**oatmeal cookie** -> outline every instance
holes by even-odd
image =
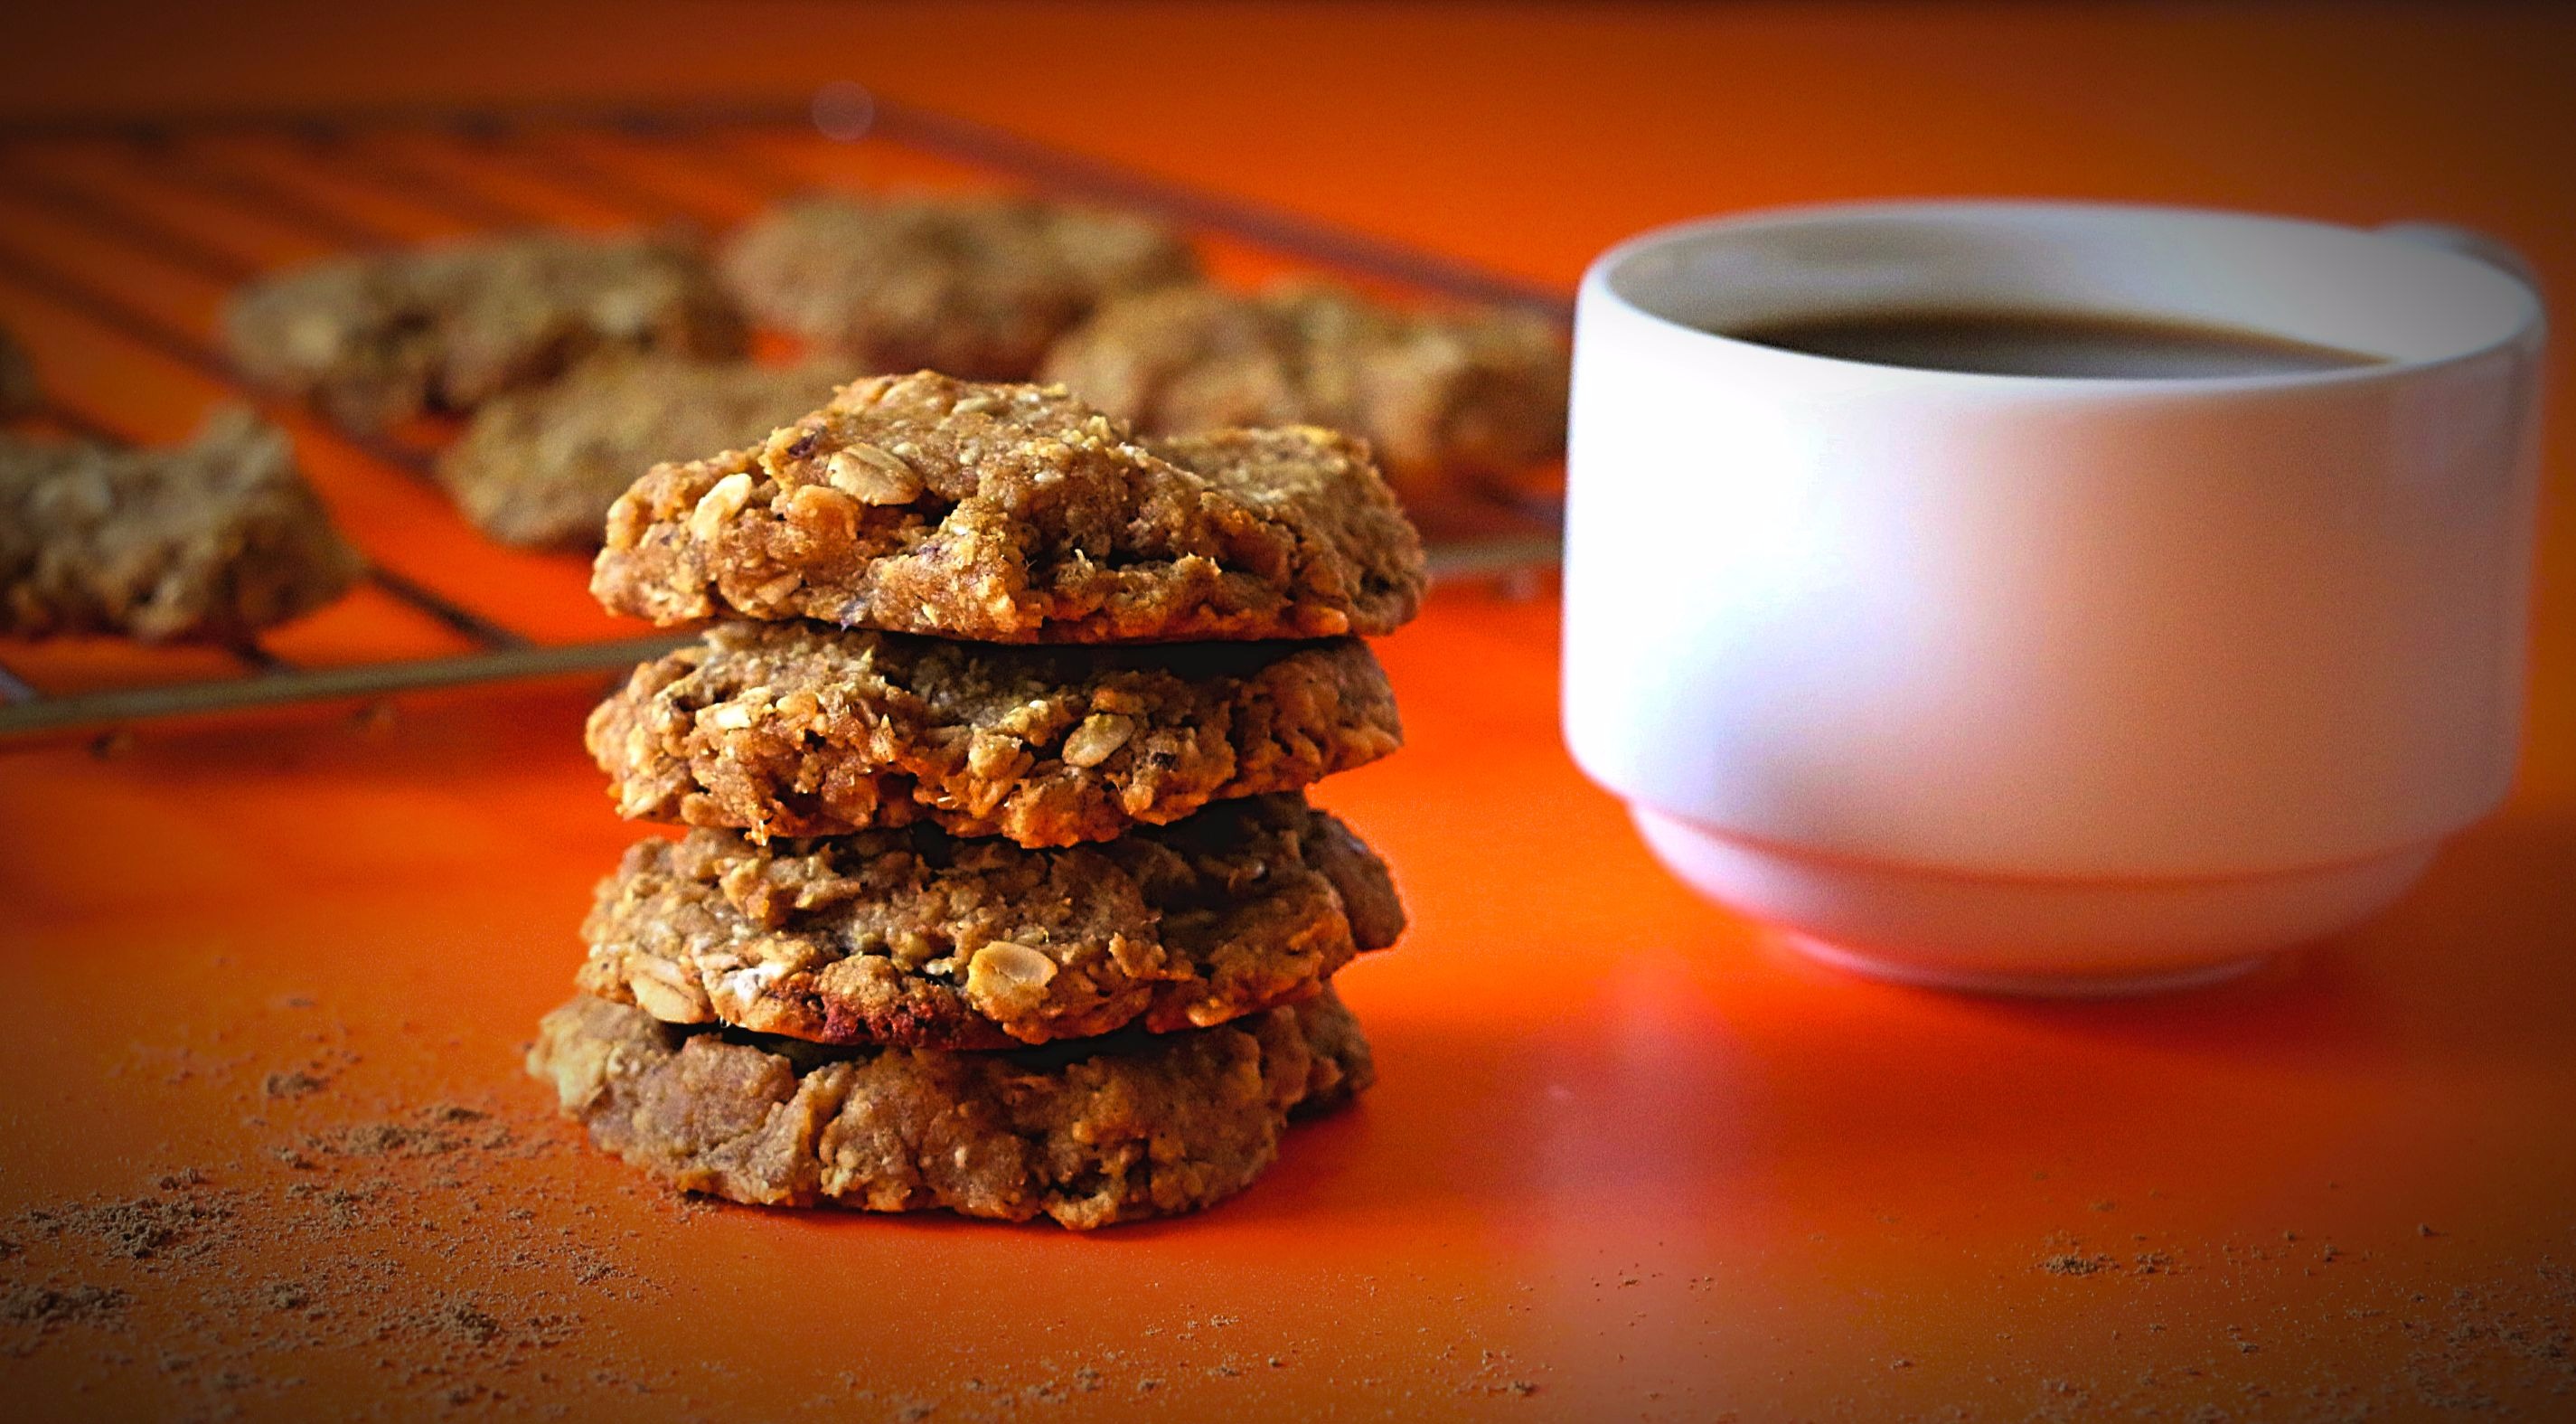
[[[1392,944],[1405,917],[1384,864],[1335,818],[1285,794],[1218,803],[1189,819],[1103,843],[1036,851],[996,839],[959,839],[927,826],[759,846],[730,831],[699,829],[677,843],[654,837],[630,848],[619,871],[602,883],[583,933],[591,949],[578,980],[583,992],[638,1006],[672,1023],[716,1022],[811,1041],[975,1049],[1098,1035],[1134,1024],[1156,1033],[1203,1027],[1307,996],[1358,952]]]
[[[147,641],[237,640],[333,601],[365,571],[362,557],[341,536],[296,468],[287,435],[238,408],[216,413],[193,443],[176,449],[132,449],[87,442],[0,439],[0,632],[26,637],[119,632]]]
[[[711,357],[739,356],[747,339],[742,321],[693,243],[672,235],[594,237],[539,232],[384,254],[330,259],[261,279],[236,295],[225,314],[228,343],[240,368],[266,387],[311,400],[344,426],[372,430],[424,412],[468,412],[501,393],[551,380],[591,354],[618,351],[654,351]]]
[[[468,517],[494,538],[524,546],[596,549],[610,504],[645,470],[657,462],[752,444],[831,397],[839,367],[816,365],[783,369],[666,355],[608,356],[586,363],[560,382],[501,395],[482,406],[461,438],[440,456],[438,476]]]
[[[1051,349],[1040,375],[1152,435],[1242,426],[1316,424],[1363,437],[1400,488],[1414,489],[1445,478],[1514,474],[1564,452],[1570,355],[1558,326],[1533,313],[1498,310],[1433,312],[1396,309],[1338,289],[1312,284],[1284,284],[1253,296],[1196,285],[1136,295],[1109,304]]]
[[[33,412],[42,404],[42,393],[32,361],[24,349],[9,332],[0,328],[0,419]]]
[[[763,321],[851,358],[853,369],[876,375],[924,367],[985,379],[1025,379],[1052,340],[1112,295],[1191,278],[1197,267],[1189,247],[1176,233],[1142,217],[1017,198],[981,196],[863,198],[836,195],[783,204],[747,226],[720,256],[721,273],[745,306]]]
[[[1057,387],[982,385],[927,372],[853,382],[827,406],[753,448],[650,470],[612,507],[592,589],[609,610],[680,626],[723,617],[788,618],[1006,643],[1311,638],[1390,632],[1416,612],[1426,583],[1421,542],[1359,442],[1315,427],[1226,431],[1146,443]]]
[[[1272,1163],[1286,1122],[1338,1105],[1373,1082],[1369,1050],[1352,1015],[1330,993],[1306,1003],[1186,1035],[1134,1036],[993,1055],[917,1049],[842,1050],[736,1032],[682,1030],[625,1007],[582,996],[546,1015],[527,1062],[532,1075],[553,1085],[563,1112],[585,1124],[595,1144],[677,1188],[759,1205],[834,1205],[876,1211],[946,1210],[1019,1222],[1042,1214],[1082,1230],[1204,1207],[1242,1190]]]
[[[1402,738],[1391,690],[1372,652],[1356,638],[1314,643],[1208,643],[1131,648],[1034,647],[975,644],[806,624],[717,624],[702,643],[644,665],[590,716],[587,741],[625,817],[744,829],[753,836],[820,836],[928,820],[959,836],[1004,836],[1023,846],[1054,846],[1113,838],[1135,825],[1171,823],[1211,801],[1294,789],[1393,752]]]

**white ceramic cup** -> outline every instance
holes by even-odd
[[[2352,925],[2390,904],[2422,873],[2440,841],[2500,802],[2516,763],[2536,500],[2536,387],[2544,321],[2535,291],[2489,264],[2407,235],[2232,213],[2066,203],[1928,202],[1798,209],[1683,224],[1614,247],[1585,276],[1576,325],[1565,582],[1564,727],[1586,773],[1626,800],[1652,850],[1682,879],[1824,957],[1889,978],[2005,992],[2109,992],[2198,982]],[[2041,378],[1901,368],[1794,353],[1714,334],[1796,317],[1925,308],[2105,314],[2249,330],[2383,358],[2351,369],[2219,379]]]

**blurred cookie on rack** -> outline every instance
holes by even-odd
[[[757,320],[848,358],[852,371],[874,374],[933,368],[967,378],[1026,379],[1052,340],[1112,297],[1193,278],[1197,259],[1180,234],[1143,216],[1026,198],[990,195],[843,196],[810,197],[775,207],[735,234],[720,257],[721,274]]]
[[[694,240],[670,233],[593,236],[563,233],[526,233],[384,253],[328,259],[259,279],[235,295],[225,314],[225,336],[237,365],[270,390],[309,400],[344,427],[371,431],[423,414],[467,412],[506,392],[552,381],[586,358],[606,352],[658,352],[712,358],[739,356],[747,343],[742,317],[716,281]]]
[[[286,434],[240,408],[217,411],[192,443],[172,449],[129,448],[95,442],[0,438],[0,634],[28,637],[121,633],[146,641],[237,641],[322,606],[344,594],[365,571],[362,555],[343,538],[297,469]]]
[[[784,369],[677,355],[620,353],[588,361],[558,382],[499,395],[478,409],[463,435],[439,456],[437,476],[471,521],[497,539],[519,546],[596,549],[607,511],[640,471],[664,460],[750,444],[829,399],[841,368],[835,364],[810,364]]]
[[[1039,380],[1066,385],[1075,395],[1155,436],[1239,426],[1319,424],[1362,437],[1397,488],[1412,493],[1451,479],[1514,475],[1563,454],[1571,358],[1562,328],[1537,313],[1497,309],[1418,310],[1395,307],[1340,288],[1313,282],[1287,282],[1249,295],[1206,286],[1176,287],[1114,301],[1056,343],[1039,368]]]

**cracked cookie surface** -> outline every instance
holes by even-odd
[[[1512,475],[1564,453],[1571,357],[1561,328],[1535,313],[1504,310],[1406,310],[1316,283],[1290,283],[1251,295],[1195,285],[1142,294],[1111,303],[1052,347],[1039,374],[1153,436],[1234,427],[1313,424],[1364,437],[1389,476],[1407,490],[1455,477]]]
[[[0,439],[0,632],[26,637],[117,632],[146,641],[236,641],[329,603],[345,593],[364,571],[363,557],[341,535],[296,466],[286,433],[237,407],[216,413],[190,445],[166,449],[120,447],[91,442]]]
[[[1197,1209],[1243,1189],[1272,1163],[1288,1118],[1329,1108],[1369,1086],[1374,1072],[1356,1020],[1331,994],[1216,1028],[1008,1053],[977,1054],[918,1049],[830,1050],[788,1040],[673,1027],[631,1008],[581,996],[545,1017],[527,1064],[599,1146],[675,1187],[759,1205],[835,1205],[878,1211],[941,1210],[1021,1222],[1042,1214],[1077,1230]]]
[[[764,322],[848,357],[851,370],[872,374],[930,368],[985,379],[1025,379],[1052,340],[1113,295],[1188,279],[1196,272],[1195,257],[1179,235],[1148,219],[1123,213],[1001,196],[831,196],[786,203],[756,219],[730,241],[720,258],[721,274],[746,307]]]
[[[554,384],[503,394],[479,408],[465,432],[438,460],[438,477],[470,519],[497,539],[524,546],[596,549],[608,509],[639,475],[658,462],[754,443],[831,397],[838,365],[810,365],[784,369],[666,355],[595,358]]]
[[[609,610],[682,627],[725,617],[797,619],[992,642],[1100,642],[1314,638],[1390,632],[1417,611],[1426,583],[1421,542],[1359,441],[1315,427],[1230,431],[1147,442],[1057,387],[977,384],[926,372],[860,381],[760,446],[651,469],[612,507],[591,587]]]
[[[712,1022],[815,1042],[986,1048],[1094,1036],[1134,1025],[1159,1033],[1203,1027],[1307,996],[1358,952],[1394,943],[1404,915],[1385,865],[1339,821],[1291,794],[1220,802],[1186,820],[1096,844],[1035,851],[995,839],[957,839],[927,826],[759,846],[730,831],[696,830],[677,843],[655,837],[630,848],[619,871],[602,883],[583,934],[591,949],[577,981],[584,992],[636,1005],[672,1023]]]
[[[1392,692],[1374,655],[1356,638],[1304,644],[1217,643],[1085,648],[974,644],[800,623],[720,623],[699,644],[643,665],[590,716],[587,741],[625,817],[740,829],[754,836],[818,836],[929,821],[958,836],[1001,836],[1028,847],[1110,839],[1139,824],[1169,824],[1213,801],[1295,789],[1393,752],[1402,740]]]
[[[545,383],[598,352],[655,351],[710,357],[739,356],[747,339],[741,317],[692,242],[670,235],[597,237],[537,232],[395,252],[328,259],[260,279],[236,294],[226,310],[226,336],[235,360],[248,375],[270,389],[309,400],[345,427],[374,430],[425,413],[469,411],[506,391]]]

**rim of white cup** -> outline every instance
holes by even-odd
[[[2494,264],[2452,249],[2374,229],[2244,210],[2117,201],[1995,198],[1911,198],[1836,201],[1777,206],[1682,220],[1639,232],[1600,253],[1583,276],[1578,311],[1600,301],[1670,331],[1745,357],[1866,369],[1889,377],[1968,389],[2084,391],[2108,396],[2236,389],[2257,390],[2408,378],[2439,366],[2469,362],[2527,341],[2546,329],[2545,307],[2534,285]],[[2487,338],[2436,353],[2410,358],[2387,357],[2351,367],[2215,376],[2167,377],[2056,376],[1968,371],[1874,363],[1773,347],[1675,319],[1635,301],[1615,284],[1623,267],[1650,253],[1702,239],[1832,220],[1890,216],[1928,217],[1946,214],[1965,216],[2066,214],[2251,226],[2275,232],[2304,233],[2337,243],[2367,242],[2403,252],[2405,258],[2481,285],[2518,310]],[[2142,309],[2128,315],[2149,318],[2167,314]]]

